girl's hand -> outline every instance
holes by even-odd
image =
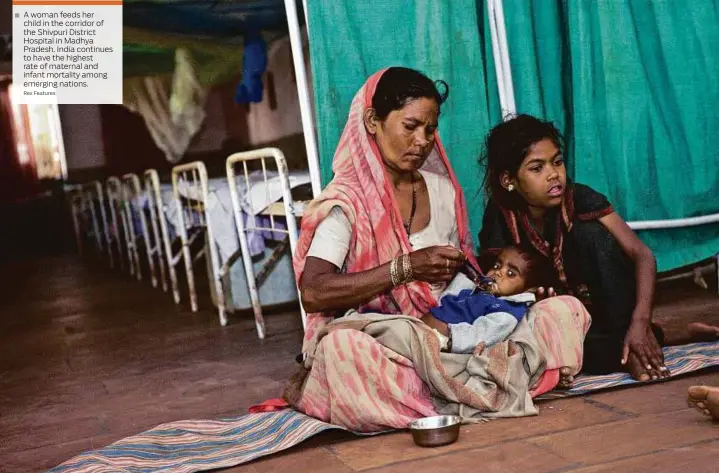
[[[625,337],[621,364],[626,365],[631,354],[635,356],[646,370],[652,379],[669,376],[669,372],[664,363],[663,353],[649,323],[637,322],[632,322]]]
[[[537,300],[538,301],[551,297],[555,297],[557,295],[555,290],[551,287],[545,290],[545,288],[543,287],[538,287],[535,292],[534,290]]]

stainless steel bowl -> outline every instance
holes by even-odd
[[[419,446],[428,447],[436,447],[453,443],[458,439],[461,425],[461,418],[458,416],[446,415],[422,418],[411,422],[408,426],[412,434],[414,442]]]

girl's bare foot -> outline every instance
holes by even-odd
[[[664,346],[672,346],[681,345],[698,342],[719,340],[719,326],[706,324],[701,322],[690,323],[684,326],[674,328],[665,326],[658,322],[652,322],[661,328],[664,334]]]
[[[645,366],[643,366],[638,357],[632,353],[630,353],[627,360],[626,368],[629,373],[634,380],[641,382],[646,382],[657,377],[653,378],[652,373],[649,372]]]
[[[707,386],[691,386],[688,391],[688,402],[690,406],[696,408],[697,410],[710,417],[715,421],[719,421],[719,388]]]
[[[572,385],[574,381],[574,377],[570,373],[570,369],[567,367],[562,367],[560,370],[560,379],[557,388],[566,390],[571,389]]]
[[[706,341],[712,341],[719,340],[719,326],[714,326],[699,322],[687,324],[687,330],[691,340],[695,342]]]

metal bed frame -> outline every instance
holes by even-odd
[[[134,267],[129,248],[123,246],[123,241],[127,242],[127,238],[123,239],[122,235],[126,235],[127,230],[127,226],[124,209],[122,183],[119,178],[115,176],[111,176],[106,179],[105,188],[109,210],[109,220],[111,224],[108,228],[108,235],[111,242],[114,242],[118,256],[119,267],[124,269],[124,263],[123,252],[125,252],[128,259],[128,268],[131,275],[134,275]],[[112,244],[109,251],[112,252]]]
[[[301,216],[303,206],[294,203],[292,196],[286,160],[283,153],[278,148],[266,148],[245,152],[235,153],[229,156],[226,161],[227,177],[231,195],[235,223],[240,243],[240,247],[258,335],[260,339],[265,339],[265,326],[261,303],[258,289],[262,284],[274,265],[287,249],[286,243],[277,246],[259,274],[255,275],[247,237],[247,232],[260,231],[269,231],[275,233],[283,233],[287,235],[285,242],[289,244],[291,255],[295,252],[298,236],[296,219]],[[271,204],[261,212],[261,215],[268,215],[270,220],[270,227],[254,226],[254,220],[250,220],[253,224],[245,226],[237,185],[235,166],[241,164],[243,170],[248,197],[249,208],[253,208],[251,196],[248,163],[252,161],[260,161],[264,182],[268,183],[266,159],[273,159],[279,175],[282,188],[282,202]],[[275,224],[275,216],[285,216],[287,229],[278,228]],[[301,318],[304,330],[306,324],[306,315],[300,300]],[[230,270],[226,262],[221,270],[223,274]],[[269,192],[268,185],[264,189]],[[295,288],[299,291],[295,281]]]
[[[171,247],[168,248],[167,228],[165,219],[159,217],[164,217],[164,212],[165,206],[162,200],[161,194],[159,177],[157,171],[153,169],[149,169],[144,172],[144,193],[147,199],[147,204],[152,232],[152,241],[149,241],[149,233],[146,239],[147,249],[147,256],[152,268],[155,258],[160,269],[160,279],[163,292],[167,292],[168,287],[167,280],[167,272],[169,271],[172,280],[173,294],[176,302],[179,302],[179,293],[177,289],[177,280],[174,266],[170,266],[166,271],[166,262],[169,266],[169,261],[165,259],[171,252]],[[143,207],[142,211],[145,212]]]
[[[206,239],[206,246],[209,250],[211,273],[210,278],[214,284],[217,296],[218,315],[221,326],[227,325],[226,309],[223,296],[223,290],[219,268],[219,256],[214,237],[214,229],[208,214],[206,204],[209,200],[208,178],[206,168],[203,162],[197,161],[173,167],[172,172],[173,197],[177,206],[178,230],[182,245],[182,258],[185,264],[191,309],[195,313],[198,309],[193,266],[193,262],[205,255],[205,248],[198,251],[196,255],[191,255],[191,245],[202,232],[194,232],[188,236],[188,230],[198,228],[205,231]],[[180,197],[179,186],[182,181],[193,190],[188,196]]]

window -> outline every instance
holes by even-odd
[[[30,165],[34,159],[38,179],[65,179],[67,174],[65,155],[60,123],[59,110],[57,104],[21,104],[14,100],[12,101],[18,152],[20,163],[24,165]],[[13,88],[12,83],[9,87],[12,98]]]

